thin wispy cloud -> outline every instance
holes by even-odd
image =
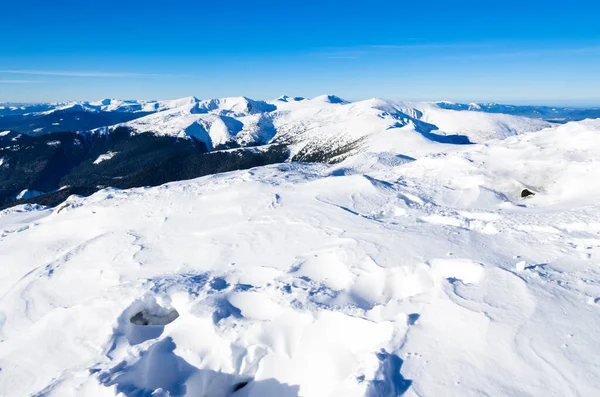
[[[448,59],[471,58],[515,58],[528,57],[549,56],[572,55],[577,55],[596,54],[600,53],[600,46],[594,47],[587,47],[563,48],[559,47],[555,48],[548,48],[540,49],[536,48],[513,51],[506,51],[486,52],[466,54],[458,54],[445,56],[444,58]]]
[[[39,83],[42,81],[32,80],[0,80],[0,84],[22,84],[35,83]]]
[[[430,44],[424,43],[420,44],[401,44],[397,45],[393,44],[383,44],[369,45],[364,47],[372,49],[392,50],[396,49],[401,50],[405,50],[432,49],[465,49],[472,48],[489,47],[493,45],[490,43],[432,43]]]
[[[329,55],[325,57],[328,59],[355,59],[359,57],[357,56],[352,56],[334,55]]]
[[[407,51],[457,49],[464,49],[492,47],[492,43],[410,43],[406,44],[379,44],[363,45],[354,47],[338,48],[325,50],[315,53],[320,57],[328,59],[356,59],[369,54],[377,52],[392,51],[394,52],[398,50]]]
[[[362,46],[361,47],[343,48],[333,48],[317,50],[309,54],[311,56],[315,56],[320,58],[329,59],[339,59],[344,60],[355,59],[360,58],[365,55],[369,50]]]
[[[58,76],[71,77],[144,77],[171,77],[176,75],[168,74],[135,73],[127,72],[113,72],[91,71],[64,71],[42,70],[33,70],[12,69],[8,70],[0,70],[0,73],[10,74],[33,75]]]
[[[416,55],[418,50],[432,50],[426,53],[429,57],[434,57],[442,59],[483,58],[511,58],[545,56],[576,55],[596,54],[600,53],[600,46],[543,48],[535,47],[516,50],[511,50],[511,43],[503,42],[491,42],[487,43],[443,43],[421,44],[381,44],[365,45],[349,48],[341,48],[325,50],[316,53],[317,56],[328,59],[356,59],[378,53],[396,53],[396,51],[405,51],[408,55],[413,49]],[[450,53],[442,50],[458,50]],[[438,53],[434,50],[440,50]]]
[[[320,53],[319,54],[320,56],[324,58],[331,59],[354,59],[358,58],[365,53],[363,52],[365,51],[355,50],[350,51],[346,50],[344,50],[334,51],[336,50],[328,52]]]

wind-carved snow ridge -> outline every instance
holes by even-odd
[[[600,351],[596,331],[600,325],[600,188],[594,179],[600,174],[600,120],[586,120],[469,144],[434,142],[415,129],[430,112],[374,99],[369,103],[327,104],[286,100],[267,116],[278,133],[296,111],[307,123],[292,136],[314,136],[350,130],[352,115],[359,111],[367,129],[376,121],[393,127],[366,137],[360,134],[360,149],[335,164],[283,163],[146,188],[101,190],[88,198],[73,196],[56,208],[28,205],[0,211],[0,389],[5,395],[72,396],[370,396],[437,396],[528,395],[593,396],[600,387],[600,375],[594,371]],[[295,140],[300,154],[306,141]],[[537,194],[521,198],[525,188]],[[207,113],[213,118],[237,116]],[[392,126],[405,118],[404,126]]]

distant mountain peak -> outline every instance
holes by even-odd
[[[276,99],[276,101],[285,102],[297,102],[305,100],[305,98],[301,96],[297,96],[291,97],[287,95],[282,95]]]
[[[313,101],[317,101],[322,102],[334,104],[346,104],[351,103],[335,95],[330,94],[326,94],[324,95],[318,96],[314,98],[313,97]]]

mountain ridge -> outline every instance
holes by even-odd
[[[412,158],[441,152],[452,146],[480,143],[553,127],[557,124],[534,118],[474,109],[473,104],[454,109],[458,104],[396,101],[377,98],[353,102],[328,94],[309,99],[283,96],[271,101],[259,101],[244,97],[205,99],[190,97],[167,101],[123,101],[110,99],[78,103],[60,103],[53,110],[35,105],[40,112],[0,117],[0,167],[0,205],[9,206],[19,202],[16,198],[28,196],[27,191],[46,193],[28,200],[32,202],[56,202],[46,197],[63,197],[55,192],[66,184],[77,190],[88,192],[106,186],[127,187],[159,184],[184,177],[191,178],[211,172],[228,171],[269,162],[313,162],[336,163],[357,155],[382,152],[395,152]],[[180,172],[173,165],[177,156],[181,157],[194,172]],[[163,162],[168,173],[157,179],[148,171]],[[8,122],[20,117],[24,119],[16,127],[24,126],[22,130],[6,128]],[[233,160],[232,153],[247,160]],[[146,112],[148,104],[158,110]]]

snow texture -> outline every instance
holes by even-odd
[[[29,205],[0,211],[0,396],[369,396],[595,396],[600,388],[598,329],[600,325],[600,184],[600,119],[546,127],[529,120],[479,113],[450,118],[452,110],[408,107],[378,100],[352,104],[325,97],[317,101],[284,99],[272,120],[279,133],[346,138],[369,137],[362,151],[335,165],[286,163],[131,190],[106,189],[86,198],[73,196],[55,209]],[[225,117],[254,117],[245,100],[216,105],[222,114],[188,112],[197,125]],[[452,144],[427,140],[425,123],[434,123],[482,144]],[[222,126],[202,129],[212,141],[226,132]],[[406,125],[395,127],[385,114],[405,114]],[[306,129],[292,131],[291,119],[306,121]],[[534,196],[520,198],[524,188],[537,192]]]
[[[127,127],[138,133],[146,132],[182,138],[192,138],[205,143],[209,151],[231,142],[243,146],[277,142],[291,145],[293,155],[298,155],[300,160],[313,160],[324,156],[328,161],[341,161],[348,155],[368,150],[379,151],[380,145],[400,144],[405,154],[430,152],[433,146],[436,151],[439,144],[448,144],[481,142],[494,138],[503,138],[525,132],[536,131],[552,126],[547,121],[503,114],[489,114],[471,111],[448,110],[431,103],[413,103],[374,99],[356,102],[349,102],[333,95],[325,95],[310,99],[282,97],[270,102],[256,101],[244,97],[202,100],[192,97],[177,101],[164,110],[122,124],[95,129],[94,133],[108,133],[118,127]]]

